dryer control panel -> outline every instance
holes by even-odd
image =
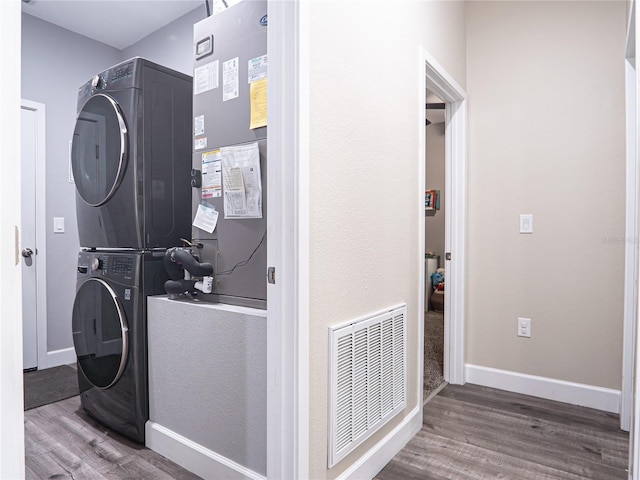
[[[121,63],[95,75],[79,88],[77,108],[78,113],[84,104],[94,93],[114,91],[129,88],[140,88],[142,80],[136,72],[142,70],[141,65],[143,60],[139,58],[135,58]]]
[[[134,70],[134,62],[129,62],[125,64],[115,67],[110,70],[111,76],[111,82],[114,83],[119,81],[132,75]]]

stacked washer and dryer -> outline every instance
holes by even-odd
[[[181,244],[181,239],[191,237],[191,198],[192,78],[141,58],[135,58],[117,65],[95,76],[79,89],[77,119],[73,135],[71,159],[76,191],[76,207],[81,250],[78,257],[76,297],[72,317],[73,339],[77,357],[81,403],[84,410],[106,426],[138,442],[144,443],[144,426],[148,416],[146,296],[164,293],[165,270],[162,258],[166,249]]]

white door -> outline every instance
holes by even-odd
[[[37,274],[36,221],[36,165],[38,120],[36,111],[28,108],[23,105],[21,111],[21,203],[22,211],[21,216],[22,230],[21,240],[22,258],[22,290],[23,334],[23,369],[32,369],[38,367],[37,318]]]

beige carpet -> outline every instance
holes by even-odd
[[[429,311],[425,313],[425,333],[424,356],[424,394],[423,398],[425,398],[444,382],[443,371],[444,339],[444,320],[442,312]]]

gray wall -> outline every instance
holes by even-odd
[[[157,296],[148,298],[149,376],[149,420],[154,422],[199,444],[206,448],[262,475],[266,475],[266,439],[267,355],[266,312],[240,307],[221,306],[208,303],[184,302]],[[194,382],[194,371],[198,376]]]
[[[22,98],[46,104],[46,194],[47,256],[46,260],[47,278],[47,351],[52,351],[72,347],[71,326],[71,314],[75,291],[75,274],[79,245],[75,209],[75,186],[68,181],[69,142],[74,129],[78,87],[98,72],[120,60],[120,51],[23,13],[22,18]],[[64,217],[66,233],[62,234],[53,234],[53,217]]]
[[[72,347],[71,326],[71,314],[75,293],[75,274],[79,244],[75,208],[75,187],[68,180],[69,143],[75,126],[77,88],[98,72],[133,56],[141,56],[187,74],[192,75],[192,40],[193,24],[205,17],[204,9],[197,8],[122,51],[26,14],[22,14],[22,98],[42,103],[46,106],[46,170],[47,274],[47,348],[49,352]],[[52,231],[53,217],[64,217],[66,233],[53,235]]]
[[[124,60],[135,56],[139,56],[189,75],[193,75],[193,25],[199,21],[205,18],[204,2],[203,7],[195,9],[122,51],[122,59]]]

